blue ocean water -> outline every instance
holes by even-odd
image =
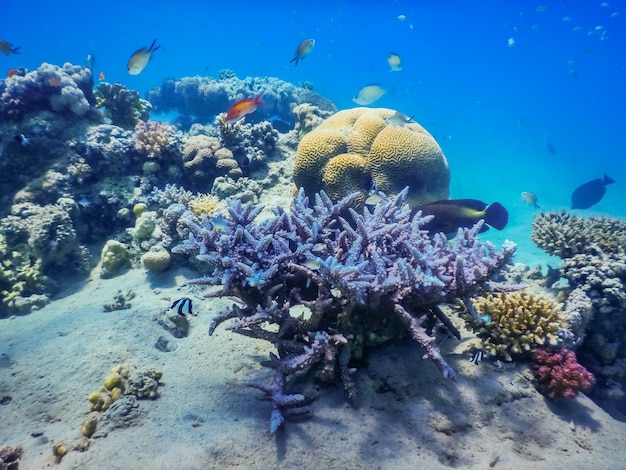
[[[568,209],[572,191],[579,185],[606,173],[618,182],[608,187],[606,197],[585,214],[625,215],[626,179],[623,138],[626,132],[626,2],[429,1],[355,2],[272,1],[258,2],[147,1],[98,3],[69,0],[62,3],[5,0],[0,7],[1,38],[21,47],[20,55],[0,56],[0,66],[36,68],[43,62],[85,64],[88,53],[95,57],[95,73],[103,72],[109,82],[118,81],[143,93],[168,78],[201,75],[215,76],[220,69],[230,68],[240,76],[275,76],[293,83],[308,81],[342,110],[354,106],[352,99],[364,85],[378,84],[391,91],[373,105],[393,108],[413,117],[437,138],[449,161],[452,175],[451,197],[501,201],[511,213],[510,226],[502,233],[490,234],[497,241],[507,237],[522,243],[528,241],[534,209],[521,200],[521,191],[536,192],[542,210]],[[131,76],[125,71],[128,58],[135,49],[149,46],[154,38],[161,46],[142,75]],[[297,67],[289,63],[300,40],[314,37],[317,47]],[[386,57],[396,52],[404,62],[402,72],[390,72]]]

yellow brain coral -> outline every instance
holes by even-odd
[[[363,195],[362,202],[373,185],[379,190],[387,194],[394,194],[409,186],[409,203],[414,206],[448,198],[450,178],[448,163],[441,149],[432,136],[419,124],[411,122],[399,126],[388,124],[387,119],[394,115],[396,111],[384,108],[360,108],[339,111],[303,137],[299,144],[293,173],[294,181],[298,188],[303,187],[309,195],[324,189],[334,201],[354,191],[361,191]]]
[[[492,354],[502,357],[508,361],[512,360],[512,356],[519,356],[527,354],[537,347],[546,346],[558,346],[561,341],[559,334],[562,322],[559,311],[559,306],[547,297],[536,296],[520,291],[511,293],[492,295],[475,300],[474,305],[479,314],[487,316],[486,322],[476,326],[477,335],[483,339],[485,349]]]

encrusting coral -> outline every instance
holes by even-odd
[[[233,296],[241,301],[220,314],[210,325],[210,334],[222,322],[233,319],[229,329],[244,335],[270,341],[278,351],[264,364],[276,371],[269,383],[254,382],[249,385],[263,390],[273,405],[270,429],[274,432],[288,415],[310,412],[303,394],[287,393],[289,381],[296,373],[310,371],[325,382],[340,377],[349,396],[354,398],[353,367],[366,348],[409,335],[424,347],[427,355],[448,379],[456,376],[437,348],[432,332],[438,322],[458,337],[458,331],[437,305],[457,299],[468,302],[470,296],[505,287],[491,281],[514,256],[515,245],[507,241],[501,249],[476,239],[481,223],[470,229],[462,229],[451,242],[439,233],[432,237],[420,227],[428,218],[412,217],[405,189],[393,199],[380,202],[371,212],[367,207],[362,215],[350,208],[359,194],[353,194],[335,203],[323,192],[316,195],[314,207],[301,189],[290,212],[275,207],[272,217],[255,222],[262,208],[251,203],[229,202],[227,219],[197,217],[190,211],[183,212],[179,220],[189,227],[189,240],[171,250],[177,254],[189,253],[212,269],[210,276],[190,282],[197,284],[222,284],[221,291],[211,296]],[[304,308],[311,315],[295,316],[295,307]],[[346,211],[352,215],[353,226],[340,215]]]
[[[594,397],[612,400],[621,399],[626,392],[626,319],[624,313],[626,306],[626,221],[603,217],[585,218],[564,213],[547,213],[534,217],[532,238],[538,246],[550,254],[561,257],[563,261],[559,272],[572,291],[567,301],[573,310],[567,320],[573,325],[578,357],[582,364],[595,375],[597,383],[593,390]]]
[[[563,341],[560,334],[563,329],[558,305],[546,297],[535,296],[521,291],[508,293],[490,294],[486,297],[475,299],[473,303],[477,312],[484,317],[477,324],[473,318],[473,324],[478,336],[483,339],[485,350],[510,362],[513,356],[521,357],[527,355],[536,348],[544,346],[556,347]]]
[[[449,198],[450,173],[447,161],[441,149],[433,137],[420,125],[412,122],[401,126],[389,125],[386,120],[394,115],[395,111],[383,108],[356,108],[341,111],[328,118],[312,131],[304,135],[299,145],[293,171],[293,178],[297,188],[304,188],[308,195],[323,190],[335,201],[358,190],[361,194],[357,202],[362,204],[370,190],[374,188],[386,194],[395,194],[405,187],[409,187],[408,202],[413,206]]]

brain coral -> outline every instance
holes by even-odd
[[[448,198],[450,177],[448,163],[441,149],[432,136],[416,122],[398,126],[388,125],[386,119],[395,114],[394,110],[382,108],[354,108],[336,113],[302,138],[298,148],[293,174],[295,184],[298,188],[303,187],[308,195],[324,190],[334,201],[358,190],[363,193],[362,203],[374,182],[377,189],[387,194],[399,193],[405,186],[409,187],[408,202],[413,206]]]
[[[545,297],[535,296],[519,291],[511,293],[492,295],[475,300],[474,304],[478,312],[489,317],[483,324],[478,327],[478,336],[482,338],[487,351],[510,361],[513,355],[522,356],[541,346],[550,346],[554,347],[560,344],[561,319],[558,306],[551,300]]]

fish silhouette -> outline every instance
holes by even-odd
[[[612,178],[608,177],[605,173],[603,178],[594,179],[576,188],[572,194],[572,209],[587,209],[598,203],[602,199],[606,192],[606,185],[611,184],[615,182]]]

